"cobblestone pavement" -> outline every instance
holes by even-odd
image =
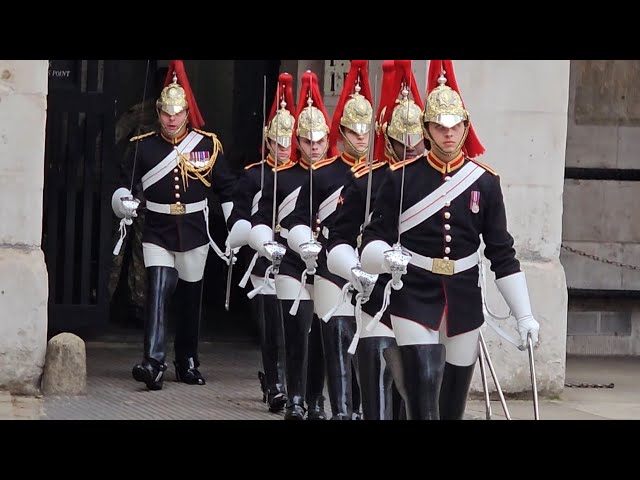
[[[204,419],[213,420],[273,420],[281,418],[281,414],[269,413],[263,403],[257,375],[260,364],[259,349],[251,343],[203,343],[201,347],[201,371],[207,382],[205,386],[194,386],[176,382],[171,358],[166,359],[169,367],[165,375],[165,381],[162,391],[148,391],[144,385],[132,379],[131,367],[141,359],[141,345],[116,343],[87,343],[87,396],[69,397],[53,397],[44,399],[43,411],[45,419],[102,419],[106,420],[159,419],[186,420]]]
[[[138,342],[87,342],[87,394],[82,396],[21,397],[0,391],[0,420],[14,419],[21,420],[41,419],[48,420],[126,420],[149,419],[198,420],[282,420],[282,414],[269,413],[262,401],[257,374],[261,362],[258,346],[248,341],[202,342],[201,353],[201,370],[207,381],[205,386],[192,386],[176,382],[172,365],[168,369],[163,391],[151,392],[131,378],[131,367],[140,360],[142,345]],[[566,382],[583,388],[566,388],[559,399],[540,399],[540,418],[544,420],[557,420],[640,419],[640,384],[637,380],[640,369],[640,358],[576,358],[568,358]],[[506,399],[512,420],[533,420],[532,401]],[[482,400],[473,399],[468,401],[465,419],[485,419],[485,406]],[[504,420],[505,416],[499,401],[492,401],[492,420]],[[613,384],[614,388],[588,388],[604,384]]]

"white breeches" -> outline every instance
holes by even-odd
[[[315,275],[314,284],[314,308],[315,312],[319,318],[323,318],[325,315],[342,301],[342,289],[330,281],[320,276]],[[351,303],[351,292],[346,296],[346,301],[334,312],[333,316],[355,316],[354,307]]]
[[[377,337],[389,337],[394,338],[394,331],[381,322],[378,322],[377,326],[370,332],[364,327],[361,332],[360,338]],[[362,311],[363,326],[367,327],[365,326],[372,320],[372,316]]]
[[[301,283],[298,279],[285,275],[275,275],[275,281],[277,298],[281,300],[295,300],[297,297],[302,287],[302,291],[300,297],[301,300],[313,300],[313,285],[307,284],[303,287]]]
[[[275,279],[269,277],[267,286],[263,286],[264,282],[264,277],[251,274],[250,277],[251,282],[254,288],[257,288],[262,285],[263,287],[259,294],[264,295],[276,295],[275,283]]]
[[[440,343],[445,345],[446,353],[446,362],[456,366],[469,366],[475,363],[479,354],[479,329],[474,330],[451,337],[447,337],[446,332],[446,327],[447,317],[445,315],[440,325],[439,331],[432,330],[418,323],[408,319],[391,315],[391,320],[396,340],[398,345],[429,344],[435,344]]]
[[[189,282],[197,282],[203,278],[207,258],[210,246],[207,244],[185,252],[172,252],[152,243],[144,242],[142,243],[145,268],[156,266],[164,266],[176,268],[180,279]]]

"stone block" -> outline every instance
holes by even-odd
[[[80,395],[86,393],[86,350],[84,342],[80,337],[70,333],[61,333],[50,339],[48,343],[43,379],[42,390],[45,395]]]

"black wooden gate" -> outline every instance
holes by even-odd
[[[42,244],[49,276],[49,335],[64,331],[81,332],[107,323],[109,311],[109,301],[106,288],[112,249],[112,217],[110,203],[114,165],[115,99],[109,88],[109,78],[113,71],[112,61],[96,60],[51,60],[49,70],[49,85],[46,133],[44,184],[43,237]]]

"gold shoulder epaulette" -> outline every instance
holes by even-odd
[[[415,158],[410,160],[409,160],[398,162],[392,165],[390,165],[390,170],[395,171],[400,168],[404,165],[408,165],[422,158],[424,158],[424,156],[419,156]]]
[[[193,128],[194,132],[195,130],[196,132],[214,139],[217,139],[217,137],[214,133],[210,132],[209,132],[195,128]]]
[[[277,170],[279,172],[283,170],[289,169],[297,164],[297,162],[288,161],[287,163],[278,165]],[[272,167],[272,171],[274,170]]]
[[[354,174],[355,178],[359,178],[365,175],[370,171],[372,171],[388,164],[385,162],[376,162],[370,168],[364,167],[366,168],[361,168],[357,171]]]
[[[248,170],[256,166],[257,166],[261,165],[264,161],[265,160],[261,161],[248,165],[243,168],[246,170]]]
[[[338,156],[334,156],[334,157],[324,159],[317,162],[312,165],[313,170],[316,170],[322,167],[330,164],[338,158]]]
[[[130,142],[133,142],[141,139],[147,137],[156,133],[155,131],[152,131],[147,133],[135,136],[130,139]]]
[[[496,176],[498,176],[498,173],[490,167],[476,160],[472,159],[470,159],[470,160],[478,165],[483,168],[490,173]]]
[[[356,173],[359,170],[367,165],[367,162],[365,161],[357,163],[355,165],[350,168],[350,169],[352,173]]]
[[[215,160],[219,152],[224,153],[222,144],[218,138],[214,133],[205,131],[199,129],[193,128],[194,131],[201,134],[211,138],[213,142],[213,151],[211,157]]]

